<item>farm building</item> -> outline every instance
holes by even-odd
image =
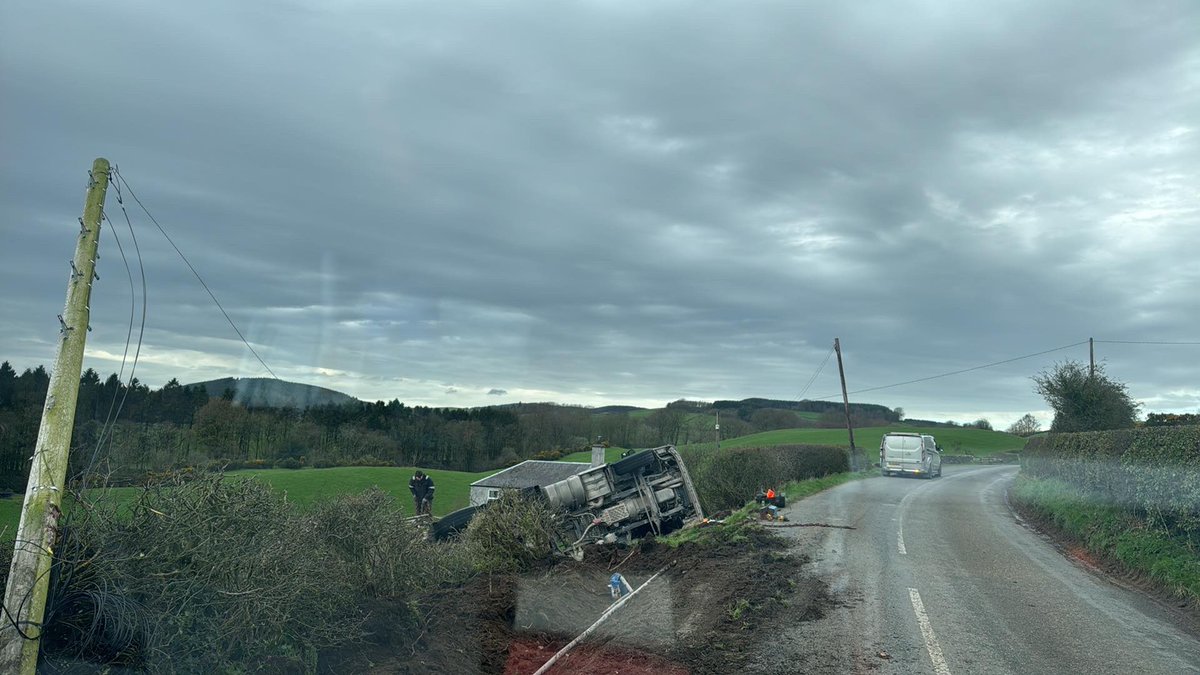
[[[470,505],[475,506],[481,505],[492,499],[497,499],[503,491],[548,485],[567,478],[590,468],[588,463],[536,460],[527,460],[474,482],[470,484]]]

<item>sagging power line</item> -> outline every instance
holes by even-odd
[[[835,351],[832,346],[823,360],[807,381],[797,398],[797,400],[803,400],[804,396],[814,383],[829,361]]]
[[[875,386],[848,392],[848,394],[852,395],[888,389],[947,377],[997,366],[1072,348],[1087,344],[1087,339],[1075,343],[981,365],[928,376],[885,385]],[[824,400],[841,396],[841,393],[819,397],[812,400]]]
[[[118,181],[131,196],[145,214],[156,227],[191,271],[243,343],[268,373],[276,380],[280,379],[248,341],[195,267],[158,221],[138,197],[125,178],[120,172],[118,167],[114,164],[113,172]]]
[[[1104,344],[1147,345],[1200,346],[1200,341],[1126,340],[1114,340],[1092,339],[1084,340],[1066,345],[976,366],[909,380],[850,391],[849,395],[873,392],[952,376],[989,368],[1039,356],[1085,345]],[[815,400],[825,400],[837,398],[841,394],[833,394],[811,399]],[[1089,357],[1094,373],[1095,361],[1094,352],[1089,348]],[[817,372],[824,367],[824,363]]]

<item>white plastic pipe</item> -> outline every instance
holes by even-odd
[[[667,568],[663,567],[629,594],[623,597],[606,610],[595,622],[569,643],[561,649],[537,670],[533,675],[543,675],[563,656],[592,633],[601,624],[618,609],[649,584]]]

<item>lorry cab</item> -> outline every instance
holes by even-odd
[[[899,475],[910,475],[928,478],[941,475],[941,454],[933,436],[914,433],[890,433],[883,436],[880,449],[880,464],[881,472],[884,476]]]

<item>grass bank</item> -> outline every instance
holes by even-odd
[[[749,502],[725,517],[723,523],[693,527],[677,531],[665,537],[662,541],[673,548],[689,542],[705,545],[711,545],[731,543],[735,544],[749,541],[749,534],[744,531],[746,527],[756,525],[758,506],[753,502]],[[789,482],[782,489],[788,500],[788,504],[820,492],[855,480],[877,476],[878,471],[864,471],[862,472],[842,472],[821,477]]]
[[[1200,557],[1187,546],[1186,542],[1151,527],[1125,510],[1098,499],[1087,492],[1062,481],[1019,476],[1010,490],[1010,499],[1023,514],[1036,522],[1049,526],[1065,537],[1086,549],[1088,553],[1133,573],[1174,597],[1183,599],[1193,606],[1200,602]]]

